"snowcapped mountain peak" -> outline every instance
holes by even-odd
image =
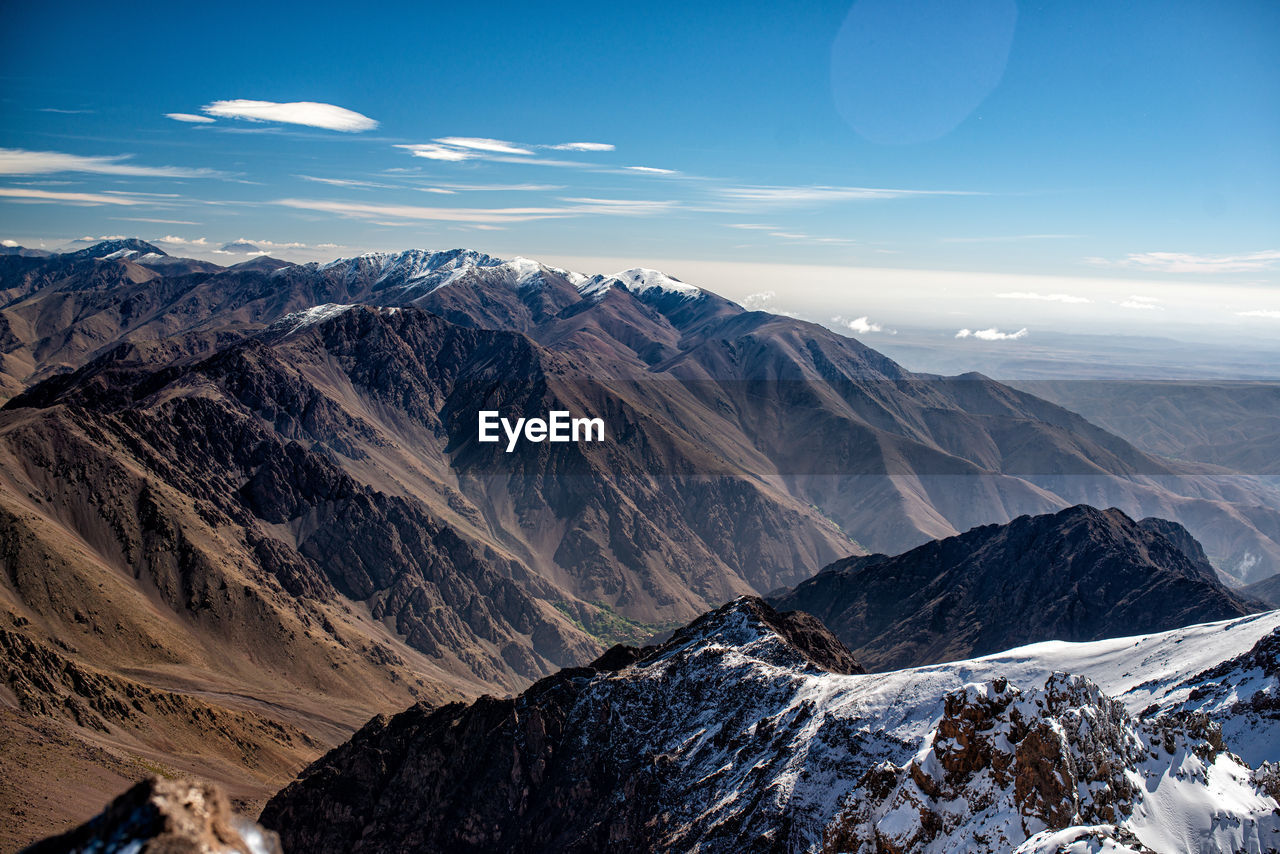
[[[124,259],[137,255],[154,254],[160,256],[167,255],[164,251],[150,243],[136,238],[116,238],[98,242],[85,248],[69,253],[72,258],[96,258],[104,260]]]
[[[370,278],[376,283],[392,280],[403,283],[424,279],[435,274],[459,273],[474,267],[496,266],[502,264],[502,260],[474,250],[457,249],[442,251],[411,249],[400,252],[380,252],[368,253],[351,258],[338,259],[318,266],[320,271],[338,271],[349,279]]]
[[[614,286],[620,287],[637,296],[656,295],[677,295],[686,299],[692,299],[701,296],[703,292],[700,288],[685,283],[660,271],[647,268],[633,268],[605,277],[595,277],[580,284],[578,289],[585,295],[602,295]]]
[[[672,298],[682,301],[696,299],[704,295],[702,290],[656,270],[645,268],[634,268],[610,275],[588,275],[543,264],[536,260],[521,256],[503,259],[474,250],[458,249],[443,251],[413,249],[400,252],[376,252],[309,266],[317,270],[339,276],[347,283],[363,282],[379,289],[402,291],[404,299],[414,300],[472,276],[487,284],[503,285],[519,290],[545,287],[548,274],[564,280],[574,287],[583,298],[599,300],[615,287],[646,300]]]
[[[272,325],[272,329],[284,332],[291,335],[303,329],[344,313],[358,307],[351,304],[342,304],[326,303],[286,315]]]

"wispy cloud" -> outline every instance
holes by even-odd
[[[1159,252],[1131,253],[1118,260],[1093,257],[1084,259],[1089,263],[1101,266],[1121,267],[1171,273],[1217,273],[1254,272],[1273,268],[1280,264],[1280,250],[1265,250],[1256,252],[1233,255],[1200,255],[1187,253]]]
[[[192,239],[188,239],[173,235],[167,235],[155,239],[155,242],[168,245],[174,245],[204,247],[210,245],[208,240],[204,237]]]
[[[166,166],[155,167],[143,166],[128,162],[133,155],[95,156],[86,156],[57,152],[0,148],[0,175],[29,175],[74,172],[129,176],[141,176],[191,178],[219,176],[221,173],[209,169]]]
[[[553,150],[581,152],[606,152],[616,150],[612,144],[587,142],[561,143],[552,145],[527,143],[487,138],[461,137],[440,137],[429,143],[396,144],[394,147],[408,151],[415,157],[445,162],[462,162],[476,160],[498,163],[507,163],[579,169],[589,171],[618,174],[644,174],[658,176],[672,176],[681,174],[676,170],[647,166],[612,166],[600,163],[535,156],[537,151]]]
[[[849,245],[856,241],[846,238],[815,236],[799,232],[773,231],[767,234],[772,237],[792,243],[815,245]]]
[[[667,212],[678,206],[677,202],[670,200],[659,201],[653,200],[627,200],[577,197],[575,198],[562,198],[561,201],[580,206],[572,210],[584,213],[599,213],[634,216],[639,215],[649,215]]]
[[[498,224],[564,217],[575,215],[574,211],[562,208],[544,207],[482,209],[470,208],[446,208],[389,204],[359,203],[319,200],[293,199],[279,199],[275,204],[295,209],[330,213],[377,221],[398,220],[412,220]]]
[[[528,183],[508,184],[476,184],[442,183],[437,182],[436,187],[459,191],[521,192],[551,192],[565,189],[565,185]]]
[[[645,216],[666,212],[678,205],[673,201],[629,200],[582,197],[560,199],[568,206],[487,208],[433,207],[409,205],[298,199],[291,198],[278,200],[275,204],[297,209],[331,213],[376,221],[409,220],[437,221],[459,223],[482,223],[497,225],[536,220],[562,218],[587,215]]]
[[[112,217],[111,219],[118,221],[127,221],[160,224],[197,225],[201,225],[202,223],[184,220],[166,219],[138,217]]]
[[[964,327],[956,333],[955,338],[959,339],[974,338],[979,340],[988,341],[1018,340],[1028,335],[1028,330],[1024,328],[1012,333],[1001,332],[996,328],[991,328],[975,331]]]
[[[396,185],[361,180],[320,177],[302,174],[298,174],[297,177],[303,180],[334,186],[345,187],[391,189],[396,189]]]
[[[533,151],[508,141],[486,138],[456,137],[437,138],[433,141],[440,145],[451,147],[490,153],[522,155],[533,155]]]
[[[95,113],[95,110],[81,109],[42,108],[41,108],[37,109],[40,112],[71,115]]]
[[[1085,297],[1060,293],[1041,294],[1036,292],[1006,292],[994,294],[998,299],[1008,299],[1033,300],[1074,304],[1092,303],[1091,299]]]
[[[166,113],[164,117],[177,121],[185,123],[193,123],[200,124],[213,123],[217,120],[213,118],[196,114],[184,113]]]
[[[1062,234],[1049,233],[1045,234],[1033,234],[998,236],[970,237],[953,237],[941,238],[941,242],[948,243],[997,243],[1039,240],[1077,239],[1083,236],[1076,234]]]
[[[119,195],[50,191],[28,188],[0,187],[0,197],[38,202],[75,204],[80,205],[104,205],[133,206],[147,203],[146,201]]]
[[[274,122],[307,126],[349,133],[371,130],[380,126],[377,121],[360,113],[339,106],[316,102],[277,102],[238,99],[215,101],[201,108],[204,113],[221,118],[229,118],[263,122]]]
[[[818,236],[796,231],[788,231],[773,225],[753,223],[732,223],[726,227],[742,230],[766,232],[768,236],[792,243],[800,243],[818,245],[847,245],[856,242],[848,238]]]
[[[737,186],[721,188],[718,192],[726,198],[737,201],[765,203],[823,203],[850,200],[875,200],[933,196],[962,196],[983,194],[964,191],[936,190],[921,190],[861,187],[820,186],[790,187],[786,186]]]
[[[1155,297],[1141,296],[1135,295],[1130,297],[1116,304],[1123,308],[1138,310],[1163,310],[1157,303],[1164,301]]]
[[[480,158],[481,154],[473,150],[452,147],[436,144],[398,144],[394,147],[410,151],[413,156],[433,160],[449,162],[458,162]]]
[[[547,146],[547,148],[554,150],[559,150],[589,152],[601,152],[614,151],[616,147],[612,144],[591,142],[568,142]]]
[[[255,238],[239,237],[232,243],[247,243],[262,247],[273,249],[296,249],[319,248],[335,248],[336,244],[329,244],[321,246],[312,247],[308,244],[301,242],[278,242],[266,239]]]
[[[1262,309],[1257,310],[1252,310],[1236,312],[1237,315],[1243,317],[1252,317],[1276,319],[1280,319],[1280,310]]]

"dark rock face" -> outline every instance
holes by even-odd
[[[1137,522],[1140,527],[1163,537],[1175,546],[1192,564],[1201,574],[1210,579],[1218,579],[1218,575],[1214,570],[1202,546],[1182,524],[1157,517],[1148,517]]]
[[[683,652],[700,648],[710,636],[734,637],[777,666],[804,672],[862,672],[847,650],[807,614],[779,614],[758,599],[742,598],[698,619],[659,647],[613,649],[593,667],[569,669],[543,680],[512,701],[484,697],[469,706],[454,704],[434,710],[419,705],[391,718],[377,717],[345,744],[318,761],[269,803],[260,820],[280,832],[287,850],[318,852],[499,851],[594,852],[626,845],[642,850],[676,850],[709,828],[684,826],[663,812],[669,807],[684,811],[697,786],[660,750],[665,718],[680,716],[681,699],[631,681],[631,667],[683,661]],[[755,839],[742,827],[744,850],[768,850],[772,844]],[[726,694],[722,711],[730,721],[741,703]],[[751,691],[742,685],[741,705],[755,701]],[[689,702],[708,702],[718,693]]]
[[[233,813],[227,798],[216,786],[185,780],[150,779],[138,784],[115,800],[98,816],[78,828],[35,844],[24,850],[24,854],[70,854],[74,852],[110,852],[135,851],[139,854],[282,854],[277,835]]]
[[[1265,610],[1265,605],[1222,586],[1206,562],[1188,557],[1198,552],[1182,527],[1159,520],[1136,523],[1120,511],[1079,506],[1049,515],[1019,518],[1006,525],[983,527],[894,556],[875,555],[839,561],[788,593],[770,597],[775,606],[815,613],[869,668],[885,670],[983,655],[1043,640],[1083,641],[1161,631]],[[1167,530],[1181,541],[1181,546],[1163,535]]]
[[[1239,593],[1261,600],[1273,608],[1280,608],[1280,573],[1242,588]]]

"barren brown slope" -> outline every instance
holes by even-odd
[[[28,729],[70,703],[48,674],[74,667],[102,674],[103,692],[162,691],[292,724],[309,738],[297,751],[268,764],[268,778],[373,712],[420,698],[512,690],[557,668],[593,658],[603,642],[644,636],[648,615],[696,613],[712,601],[775,582],[852,546],[832,526],[785,495],[735,479],[693,479],[681,488],[651,473],[698,466],[689,463],[690,442],[653,426],[602,385],[562,377],[572,368],[519,335],[462,329],[424,312],[358,308],[314,324],[292,320],[205,360],[184,358],[158,372],[136,362],[154,350],[124,345],[77,374],[52,379],[12,402],[0,417],[0,451],[5,459],[0,504],[7,512],[4,602],[22,642],[62,652],[8,674],[21,710]],[[641,428],[631,446],[604,447],[596,454],[518,453],[503,472],[473,436],[476,401],[517,368],[528,379],[499,404],[525,409],[589,405]],[[210,747],[204,756],[187,756],[180,725],[140,710],[154,720],[153,741],[131,748],[162,764],[221,778],[246,758]],[[72,743],[101,745],[103,738],[72,715]],[[731,569],[717,548],[766,573],[753,580]]]
[[[293,311],[327,302],[422,306],[464,326],[522,331],[587,370],[648,385],[673,380],[686,387],[676,396],[640,390],[638,404],[687,425],[695,443],[711,442],[714,454],[752,476],[769,478],[802,506],[812,505],[872,549],[893,552],[971,527],[1084,502],[1119,507],[1136,517],[1158,515],[1182,521],[1201,540],[1218,570],[1243,583],[1280,570],[1280,491],[1257,480],[1213,476],[1210,467],[1169,463],[1142,453],[1061,408],[977,375],[947,379],[911,374],[873,350],[821,327],[744,309],[712,294],[682,285],[631,289],[619,280],[591,279],[524,260],[508,262],[469,250],[413,251],[275,268],[256,262],[219,272],[169,276],[172,265],[146,268],[163,279],[103,290],[93,282],[108,272],[86,269],[28,295],[21,312],[69,298],[77,305],[69,331],[30,342],[17,317],[8,330],[22,346],[4,345],[9,391],[51,365],[78,365],[114,341],[178,335],[190,353],[203,353]],[[726,398],[722,384],[738,382],[766,394],[759,404]],[[805,391],[751,386],[789,378],[814,387]],[[17,258],[10,263],[49,267],[67,263],[64,255],[48,259]],[[116,303],[137,306],[127,323],[116,317]],[[104,268],[132,263],[120,258],[93,262]],[[29,351],[41,346],[44,369]],[[688,391],[702,400],[691,408]]]

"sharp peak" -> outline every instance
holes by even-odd
[[[739,647],[753,646],[760,643],[781,645],[804,663],[828,672],[846,674],[865,672],[853,655],[818,619],[803,611],[779,612],[758,596],[741,596],[703,615],[675,633],[670,640],[645,660],[657,658],[694,646],[717,644]]]
[[[167,256],[166,252],[153,244],[138,238],[116,238],[98,242],[85,248],[66,253],[69,257],[90,258],[102,258],[113,255],[120,257],[128,257],[133,254],[141,255],[154,254],[160,256]]]

